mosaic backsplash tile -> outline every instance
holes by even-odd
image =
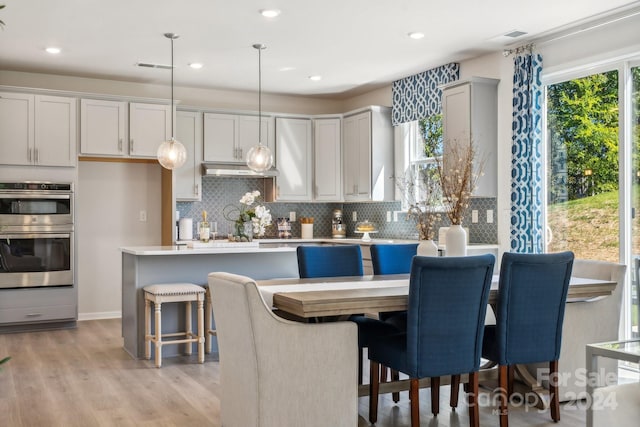
[[[343,209],[348,237],[362,237],[353,232],[356,223],[352,221],[353,212],[357,212],[357,219],[361,221],[366,219],[377,224],[380,231],[371,237],[394,239],[417,239],[417,232],[414,222],[406,220],[406,214],[401,211],[400,201],[394,202],[328,203],[287,203],[281,202],[263,203],[271,212],[273,218],[288,217],[290,212],[296,212],[296,217],[314,217],[314,237],[331,237],[331,212],[335,209]],[[223,177],[202,177],[203,198],[201,202],[177,202],[177,208],[181,218],[193,218],[195,237],[197,224],[204,209],[208,212],[209,222],[217,222],[218,235],[225,236],[231,232],[233,223],[223,218],[223,209],[230,204],[240,207],[239,200],[246,192],[257,190],[264,192],[262,179]],[[495,198],[475,198],[470,200],[469,219],[471,210],[478,210],[478,224],[472,224],[466,221],[463,225],[469,228],[469,242],[492,244],[497,243],[497,232],[496,213],[497,203]],[[292,237],[300,237],[300,221],[291,222]],[[494,223],[486,223],[486,210],[494,210]],[[267,228],[267,237],[276,237],[277,232],[275,224]],[[444,217],[435,227],[448,226],[450,222]],[[391,212],[391,222],[386,222],[387,212]],[[398,212],[398,222],[393,222],[394,212]]]

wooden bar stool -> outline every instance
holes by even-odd
[[[151,342],[155,342],[155,365],[160,369],[162,362],[162,345],[186,343],[186,354],[192,354],[192,343],[198,343],[198,363],[204,363],[204,303],[205,291],[203,287],[189,283],[150,284],[143,288],[145,301],[145,358],[150,360],[151,348]],[[185,331],[167,334],[162,334],[161,313],[162,303],[185,302]],[[197,335],[192,332],[192,301],[197,301]],[[151,302],[155,308],[155,335],[151,335]],[[163,341],[163,338],[173,338],[176,337],[185,337],[181,339],[174,339]]]
[[[212,328],[213,321],[212,296],[210,287],[207,285],[205,285],[205,312],[205,341],[206,343],[205,350],[207,354],[211,352],[212,346],[212,337],[217,335],[217,330]]]

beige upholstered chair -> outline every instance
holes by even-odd
[[[619,334],[620,316],[626,266],[610,262],[579,259],[574,260],[572,275],[577,277],[616,281],[617,285],[612,295],[590,301],[567,302],[564,318],[561,351],[559,362],[560,375],[559,390],[560,401],[567,401],[586,398],[586,386],[585,348],[586,344],[619,340]],[[601,358],[598,363],[599,367],[607,372],[613,372],[617,374],[617,362],[611,359]],[[538,368],[547,369],[546,365],[530,365],[527,369],[536,377]]]
[[[357,365],[358,347],[357,326],[351,322],[337,322],[318,324],[306,324],[289,321],[276,316],[264,302],[254,281],[247,277],[226,273],[210,273],[208,279],[213,301],[220,357],[221,383],[221,417],[223,427],[281,427],[285,426],[352,427],[358,424]]]

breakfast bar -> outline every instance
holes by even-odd
[[[210,272],[222,271],[245,275],[256,279],[293,278],[298,277],[296,252],[294,245],[269,245],[274,247],[248,247],[240,245],[226,246],[192,249],[185,246],[122,247],[122,335],[124,339],[124,348],[133,358],[142,358],[144,354],[144,300],[141,289],[150,284],[185,282],[203,285],[207,282],[207,276]],[[163,329],[171,333],[180,326],[183,321],[176,308],[169,305],[163,309]],[[171,351],[177,352],[175,348],[166,347],[164,355],[171,355]]]

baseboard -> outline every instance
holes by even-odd
[[[116,311],[112,312],[105,312],[83,313],[78,313],[78,321],[95,320],[108,319],[121,318],[122,316],[121,311]]]

